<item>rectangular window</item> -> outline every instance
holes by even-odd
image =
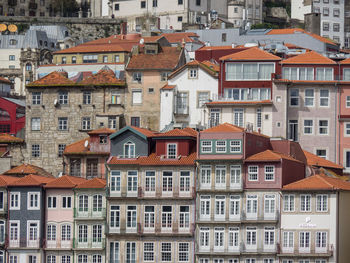
[[[72,64],[76,64],[76,56],[73,56],[72,59]]]
[[[31,118],[31,130],[34,131],[40,131],[41,127],[41,119],[38,117],[34,117],[36,118]]]
[[[10,195],[10,209],[15,210],[20,210],[20,193],[18,192],[11,192]]]
[[[319,134],[322,135],[328,135],[328,120],[319,120]]]
[[[295,196],[293,195],[284,195],[283,198],[283,211],[286,212],[294,212],[295,206]]]
[[[112,91],[111,94],[111,104],[121,104],[121,96],[119,91]]]
[[[68,104],[68,92],[66,91],[60,91],[58,94],[58,100],[59,104],[64,105]]]
[[[216,152],[219,153],[225,153],[226,151],[226,141],[224,140],[220,140],[216,141]]]
[[[234,109],[234,125],[242,127],[244,127],[244,109]]]
[[[210,96],[210,92],[206,92],[202,91],[204,92],[198,92],[197,95],[197,108],[202,108],[205,103],[209,102]]]
[[[141,6],[142,10],[144,8],[146,8],[146,1],[141,1]]]
[[[9,55],[9,59],[10,61],[14,61],[15,59],[15,55]]]
[[[47,207],[50,208],[56,208],[57,204],[57,197],[53,196],[49,196],[47,199]]]
[[[58,157],[62,157],[66,146],[65,144],[58,144]]]
[[[154,206],[145,206],[144,219],[144,228],[147,229],[152,229],[154,228],[155,220],[155,211]]]
[[[257,215],[258,199],[257,195],[249,195],[247,196],[246,207],[247,215],[253,217],[255,217]]]
[[[234,227],[230,227],[229,230],[229,245],[228,243],[229,248],[234,249],[232,248],[236,248],[236,250],[239,246],[239,228]]]
[[[189,206],[180,206],[180,214],[179,218],[180,223],[179,225],[181,229],[189,229],[190,223],[190,215]]]
[[[225,217],[225,209],[226,205],[225,204],[226,199],[225,196],[215,196],[215,219],[224,219]]]
[[[188,75],[190,79],[196,79],[198,76],[198,71],[199,70],[195,69],[191,68],[193,69],[189,69],[189,75]]]
[[[235,217],[239,216],[240,212],[240,196],[236,195],[232,195],[234,196],[230,196],[230,210],[229,212],[231,217]]]
[[[275,228],[273,227],[265,227],[264,230],[264,244],[265,246],[269,246],[274,245],[275,239]]]
[[[98,176],[98,159],[87,159],[86,162],[86,178],[89,179],[93,178]]]
[[[275,167],[273,166],[265,166],[265,181],[274,181],[274,177]]]
[[[142,81],[142,73],[140,72],[133,72],[132,76],[133,78],[133,82],[136,82],[141,83]]]
[[[131,117],[131,126],[140,127],[140,117]]]
[[[61,131],[67,131],[68,129],[68,118],[66,117],[59,117],[58,120],[58,130]]]
[[[101,194],[95,194],[97,195],[93,195],[93,211],[96,212],[101,212],[102,210],[102,200],[103,198]]]
[[[289,90],[290,92],[289,91],[290,98],[289,105],[292,106],[299,106],[299,89],[295,88]]]
[[[316,68],[316,80],[323,80],[330,81],[334,79],[333,72],[333,68]]]
[[[226,166],[224,165],[218,165],[216,166],[215,167],[215,187],[224,188],[226,187]]]
[[[161,72],[161,81],[167,81],[168,79],[169,74],[170,76],[170,72]]]
[[[257,232],[256,227],[247,227],[246,232],[246,244],[252,246],[252,245],[256,245],[257,239]]]
[[[117,129],[117,117],[115,116],[109,116],[108,119],[108,128],[113,129]]]
[[[132,104],[142,104],[142,91],[140,90],[133,90],[132,93]]]
[[[262,128],[262,112],[261,108],[257,108],[256,111],[256,126],[258,129]]]
[[[294,233],[292,232],[283,232],[283,248],[290,248],[290,249],[294,248]]]
[[[115,55],[114,58],[114,59],[116,63],[120,62],[120,56],[119,55]]]
[[[70,241],[71,239],[71,225],[67,224],[65,224],[61,226],[61,237],[62,241]]]
[[[156,181],[155,178],[155,171],[146,171],[145,178],[145,191],[148,192],[155,192]]]
[[[316,149],[316,155],[322,158],[327,159],[327,150],[325,149]]]
[[[167,158],[169,159],[173,159],[177,158],[177,144],[171,144],[173,143],[169,144],[171,143],[167,144]]]
[[[299,232],[299,248],[304,249],[310,249],[310,232]]]
[[[210,109],[210,127],[214,127],[218,125],[219,125],[220,121],[220,116],[221,110],[219,109]]]
[[[136,242],[126,242],[126,259],[125,263],[136,263]]]
[[[56,225],[50,224],[48,224],[47,227],[47,240],[50,241],[55,241],[56,239]]]
[[[276,196],[274,195],[264,195],[264,212],[265,216],[271,215],[270,216],[275,214],[276,208]]]
[[[304,100],[305,106],[312,107],[314,106],[314,89],[305,89],[305,102]]]
[[[0,210],[3,210],[4,208],[4,192],[0,192]]]
[[[180,192],[190,192],[190,172],[188,171],[180,171]]]
[[[28,228],[27,235],[27,239],[31,244],[31,241],[38,241],[39,237],[39,223],[37,222],[32,222],[28,221],[27,224]],[[32,244],[34,245],[36,242]]]
[[[71,208],[72,206],[72,197],[68,196],[63,196],[62,199],[62,208]]]
[[[335,32],[339,32],[340,30],[340,24],[338,23],[334,23],[333,26],[333,31]]]
[[[313,134],[313,120],[304,120],[304,134]]]
[[[188,262],[189,260],[189,243],[178,243],[179,248],[178,257],[179,262]]]
[[[121,188],[121,175],[120,171],[113,170],[111,171],[110,184],[110,191],[113,192],[120,192]]]
[[[118,205],[114,205],[110,206],[110,227],[113,228],[119,228],[120,226],[120,206]]]
[[[91,98],[92,94],[91,91],[84,91],[83,94],[83,104],[88,105],[86,104],[91,104]]]
[[[258,166],[248,166],[248,180],[251,181],[258,181]]]
[[[152,242],[146,242],[148,243],[144,243],[144,247],[143,249],[144,255],[144,261],[154,261],[154,243]]]
[[[98,224],[100,225],[93,225],[92,228],[92,242],[95,243],[101,243],[102,241],[102,225]]]
[[[305,212],[310,212],[311,210],[311,195],[300,195],[300,211]]]
[[[233,153],[241,153],[241,141],[239,140],[231,140],[230,143],[230,152]]]
[[[120,263],[120,249],[119,242],[111,242],[109,243],[110,245],[110,262],[113,263]]]
[[[162,206],[162,216],[161,214],[162,229],[171,229],[172,227],[172,207],[170,206]]]
[[[212,141],[201,141],[201,149],[202,153],[211,153],[212,151]]]
[[[327,232],[316,232],[316,250],[321,249],[322,249],[326,250],[327,246]]]
[[[201,188],[206,188],[211,187],[211,166],[206,165],[202,165],[200,169],[200,176]]]
[[[316,195],[316,211],[319,212],[327,212],[328,210],[328,195],[323,195],[319,194],[321,195]]]
[[[135,229],[136,227],[136,221],[137,219],[136,214],[137,216],[136,206],[127,206],[127,219],[126,226],[127,228],[131,228]]]
[[[183,5],[183,0],[178,0],[178,5]]]
[[[163,192],[172,192],[173,187],[173,183],[171,182],[173,182],[172,173],[171,171],[165,171],[163,172],[162,181],[162,188]]]
[[[35,105],[40,105],[41,103],[41,92],[32,92],[32,104]]]
[[[31,210],[35,210],[40,209],[40,197],[39,193],[35,193],[29,192],[28,195],[28,209]]]
[[[161,260],[165,262],[171,262],[172,260],[172,248],[171,243],[161,243]]]
[[[91,121],[90,117],[83,117],[82,120],[82,130],[91,130]]]
[[[210,235],[210,228],[206,227],[201,227],[199,230],[199,246],[200,246],[199,250],[207,250],[209,249]]]
[[[98,61],[98,55],[84,55],[83,58],[83,63],[97,63]]]
[[[328,107],[329,105],[329,90],[327,89],[321,89],[320,92],[320,106],[323,107]]]
[[[224,238],[225,228],[221,227],[218,227],[214,228],[214,251],[219,251],[224,249]]]
[[[81,212],[87,212],[88,210],[88,196],[86,195],[79,195],[78,198],[78,210]]]
[[[210,217],[210,196],[200,196],[200,215],[201,219],[209,219]]]
[[[127,191],[130,192],[137,192],[138,182],[137,184],[138,175],[137,171],[128,171],[127,178]]]
[[[188,92],[178,92],[176,96],[176,114],[188,114],[189,105],[188,96]]]
[[[19,234],[20,229],[19,220],[18,222],[10,221],[9,222],[10,226],[9,233],[10,231],[9,236],[10,242],[13,241],[19,241]]]

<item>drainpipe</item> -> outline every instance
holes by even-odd
[[[75,213],[76,206],[75,208],[76,200],[76,193],[74,189],[73,191],[74,195],[73,212],[73,245],[72,243],[73,251],[73,263],[75,263],[75,261],[76,251],[74,250],[75,246],[75,230],[76,226]]]
[[[340,134],[338,130],[341,130],[339,129],[338,128],[338,124],[339,122],[337,117],[337,110],[335,110],[339,107],[337,106],[338,102],[338,95],[339,87],[336,82],[334,85],[335,87],[335,109],[334,113],[335,131],[334,141],[335,145],[334,160],[338,163],[339,163],[339,159],[338,161],[339,156],[337,156],[337,147],[338,149],[337,140],[337,130],[338,132],[340,137]]]
[[[289,127],[288,116],[289,100],[289,93],[290,83],[287,84],[286,95],[286,116],[285,121],[286,121],[285,125],[286,129],[286,134],[285,138],[289,139],[288,138],[288,133]]]
[[[7,262],[9,262],[9,254],[7,250],[7,248],[9,244],[9,223],[10,215],[9,202],[10,192],[8,188],[7,190],[7,235],[6,239],[7,243],[7,247],[5,247],[5,251],[7,259],[6,263]]]

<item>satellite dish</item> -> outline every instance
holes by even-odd
[[[145,39],[141,38],[139,43],[142,45],[143,43],[144,45],[144,40]]]
[[[12,24],[8,26],[8,30],[11,32],[16,32],[17,30],[17,26],[13,24]]]
[[[5,24],[0,24],[0,32],[6,31],[7,29],[7,25]]]
[[[84,147],[88,147],[89,141],[87,139],[84,143]]]

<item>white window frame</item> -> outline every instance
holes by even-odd
[[[121,192],[121,171],[119,170],[111,170],[110,175],[111,173],[110,182],[110,190],[112,193],[116,193]]]
[[[227,171],[226,173],[227,168],[226,165],[216,165],[215,168],[215,188],[223,189],[226,188],[226,177]]]
[[[72,209],[72,196],[62,196],[61,200],[62,200],[61,208],[64,209]],[[68,200],[70,199],[70,206],[68,206],[69,204]],[[64,200],[65,197],[65,202]]]
[[[328,108],[330,105],[330,93],[329,89],[320,89],[319,94],[320,98],[319,96],[319,106],[323,108]],[[328,95],[327,97],[323,96],[321,96],[321,91],[328,91]],[[327,105],[322,105],[322,100],[326,100],[327,101]]]
[[[314,107],[315,105],[315,90],[311,88],[308,88],[304,90],[304,106],[307,107]],[[307,94],[308,91],[312,91],[312,96],[308,95]],[[309,100],[313,102],[312,103],[308,103],[307,101]]]
[[[248,219],[256,219],[258,214],[258,195],[254,194],[248,194],[246,200],[246,215]]]
[[[41,199],[40,192],[28,192],[27,195],[27,209],[30,210],[40,210],[41,205],[40,201]],[[30,201],[31,196],[37,196],[37,205],[35,206],[31,206],[31,199]],[[35,202],[35,200],[32,201]]]
[[[209,195],[202,195],[199,197],[200,201],[200,220],[206,220],[204,221],[210,220],[211,214],[211,196]]]
[[[215,227],[214,230],[214,252],[219,252],[224,251],[225,243],[225,228],[223,227]]]
[[[350,137],[350,122],[344,122],[344,137]]]
[[[230,187],[234,189],[241,188],[242,178],[242,166],[240,165],[231,165],[230,168]]]
[[[211,188],[212,170],[212,166],[210,165],[201,165],[200,168],[200,188],[203,189],[209,189]]]
[[[143,101],[143,94],[142,90],[136,89],[134,90],[132,90],[132,105],[141,105]],[[137,95],[140,97],[134,97],[134,93],[135,95],[136,93],[140,95]]]
[[[147,242],[143,243],[143,258],[144,262],[153,262],[155,257],[155,247],[154,242]]]
[[[293,253],[294,251],[294,232],[292,231],[283,231],[282,238],[283,241],[282,246],[282,251],[285,253],[289,253],[287,252]]]
[[[350,96],[346,96],[346,104],[345,102],[346,108],[350,108]],[[350,71],[350,68],[349,69]]]
[[[311,236],[311,232],[307,231],[300,231],[299,234],[299,252],[306,253],[310,251],[311,241],[310,243]]]
[[[127,205],[126,208],[126,221],[125,219],[126,226],[126,230],[129,231],[136,231],[137,227],[137,205]],[[131,209],[131,207],[135,207],[135,209]],[[129,219],[130,217],[130,221]]]
[[[227,149],[226,144],[226,140],[217,140],[215,143],[215,147],[216,153],[226,153]]]
[[[166,144],[167,150],[167,158],[170,159],[176,159],[178,155],[177,143],[168,143]],[[173,147],[175,148],[172,148]]]
[[[299,88],[293,88],[289,89],[289,106],[292,107],[299,107],[300,105],[300,92]],[[292,105],[292,99],[296,99],[297,103],[298,104]],[[297,91],[298,93],[298,95],[293,95],[292,97],[292,91]]]
[[[21,193],[19,192],[10,192],[10,210],[20,210],[21,206]],[[13,200],[14,195],[15,196],[17,196],[17,201],[17,205],[13,204],[13,202],[16,202],[16,200]]]
[[[201,152],[204,153],[212,153],[212,141],[210,140],[202,140],[201,143]],[[205,145],[206,144],[208,145]]]
[[[28,220],[27,223],[27,241],[28,245],[26,246],[35,246],[35,247],[39,246],[40,234],[40,221],[38,220]],[[36,239],[32,239],[30,230],[31,226],[31,224],[36,224]],[[34,244],[32,245],[29,243],[33,242]]]
[[[316,212],[328,212],[328,199],[329,199],[327,194],[317,194],[316,197]]]
[[[221,221],[225,220],[226,212],[226,196],[224,195],[216,195],[215,198],[214,216],[215,220],[219,220]]]
[[[136,194],[138,191],[138,171],[136,170],[128,170],[127,173],[127,192],[131,194]]]
[[[259,179],[259,166],[255,165],[249,165],[248,168],[248,181],[258,181]],[[254,172],[253,170],[254,168]],[[256,168],[256,172],[255,170]],[[253,177],[251,176],[255,176]],[[256,179],[255,177],[256,176]]]
[[[186,242],[179,242],[178,245],[178,262],[189,262],[189,255],[190,247],[190,243]]]
[[[318,134],[322,136],[326,136],[329,135],[329,125],[330,123],[328,119],[319,119],[318,122]],[[322,121],[327,121],[327,126],[321,126],[320,122]],[[327,132],[325,133],[321,133],[321,129],[326,129]]]
[[[146,171],[145,172],[145,193],[155,193],[156,189],[156,172],[154,171],[148,170]]]
[[[284,194],[283,197],[283,211],[286,212],[294,212],[295,210],[295,195],[293,194]]]
[[[145,205],[144,208],[144,229],[150,231],[154,230],[155,226],[155,219],[156,221],[155,214],[155,206],[153,205]],[[147,211],[148,206],[150,208],[154,211]]]
[[[114,230],[120,229],[120,219],[121,215],[120,210],[120,205],[110,205],[109,214],[109,227]]]
[[[230,143],[230,153],[241,153],[242,151],[242,144],[241,140],[231,140]]]
[[[240,239],[240,234],[239,236],[240,229],[237,227],[231,227],[229,228],[228,237],[228,250],[234,252],[239,251]]]
[[[199,251],[209,251],[210,249],[210,228],[208,227],[200,227],[199,230],[198,241],[199,247]]]
[[[188,169],[187,171],[183,170],[184,171],[180,171],[179,182],[179,192],[182,193],[189,193],[191,189],[191,173]]]
[[[300,212],[305,212],[307,213],[312,211],[311,206],[311,202],[312,198],[311,194],[301,194],[300,197]]]
[[[173,222],[173,212],[174,210],[172,205],[162,205],[161,208],[161,221],[162,231],[170,231],[172,230]],[[162,211],[166,208],[164,207],[170,207],[171,211]]]
[[[135,158],[136,154],[135,150],[136,150],[135,142],[134,144],[132,141],[127,141],[129,142],[124,143],[123,148],[123,157],[126,158]]]
[[[56,209],[57,207],[57,197],[55,196],[48,196],[47,199],[47,208],[50,209]]]
[[[268,165],[264,166],[265,181],[275,181],[275,166],[273,165]],[[273,169],[271,170],[268,169]]]
[[[241,199],[240,195],[230,195],[229,212],[229,219],[232,220],[238,220],[240,219],[240,215],[241,207],[240,208]]]
[[[313,135],[314,133],[314,120],[312,119],[304,119],[303,122],[304,127],[303,130],[303,134],[306,135]],[[307,121],[311,121],[312,123],[311,127],[310,125],[306,125],[305,121],[306,122]],[[306,132],[306,129],[310,129],[311,132]]]

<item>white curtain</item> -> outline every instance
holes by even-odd
[[[259,67],[259,79],[265,79],[269,80],[271,79],[271,75],[274,71],[274,65],[272,64],[260,64]]]
[[[241,79],[242,77],[242,64],[231,63],[227,63],[226,66],[226,80],[232,80]]]

